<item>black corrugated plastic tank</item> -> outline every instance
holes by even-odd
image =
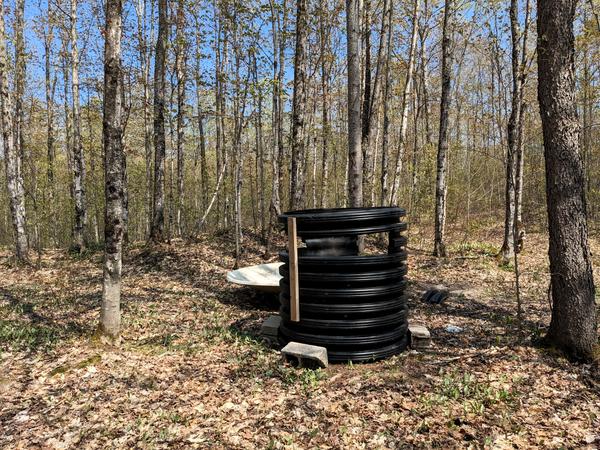
[[[333,362],[368,361],[385,358],[403,351],[407,345],[407,303],[404,293],[406,286],[406,239],[401,233],[406,230],[406,224],[400,220],[405,214],[404,209],[394,207],[360,208],[323,209],[292,211],[278,216],[287,232],[287,217],[296,217],[297,235],[307,246],[298,250],[298,265],[300,322],[290,322],[290,309],[288,258],[287,252],[280,252],[280,260],[285,263],[280,269],[281,276],[280,313],[282,320],[279,333],[282,344],[293,341],[327,347],[329,360]],[[377,233],[388,233],[388,254],[370,255],[360,255],[358,249],[358,236]]]

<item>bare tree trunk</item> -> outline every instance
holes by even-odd
[[[105,252],[103,278],[102,306],[98,331],[102,339],[112,343],[118,343],[120,338],[121,313],[120,308],[122,257],[122,241],[124,230],[123,220],[124,184],[124,165],[122,105],[122,92],[123,86],[121,68],[122,0],[106,0],[106,23],[104,59],[104,84],[103,143],[105,158]]]
[[[307,0],[296,0],[297,11],[296,18],[296,40],[294,66],[294,89],[292,113],[292,147],[290,209],[300,208],[303,203],[305,188],[304,166],[306,141],[305,130],[305,122],[307,95],[307,57],[306,53],[308,40],[307,17]]]
[[[400,133],[394,173],[394,179],[389,204],[397,206],[400,187],[400,180],[404,155],[406,147],[406,138],[408,126],[408,117],[414,74],[415,60],[418,32],[418,24],[419,6],[420,0],[414,0],[412,15],[412,23],[410,47],[407,67],[406,80],[402,100],[400,122]]]
[[[71,77],[69,68],[71,64],[68,49],[69,34],[68,30],[63,29],[62,36],[62,45],[61,52],[63,81],[64,111],[65,133],[65,150],[67,157],[67,165],[70,173],[73,174],[73,148],[72,129],[73,127],[71,109],[69,105],[69,95],[71,83]],[[69,191],[71,202],[75,204],[73,178],[72,175],[69,185]]]
[[[526,0],[525,7],[524,29],[522,37],[521,60],[519,75],[519,106],[518,137],[516,174],[516,217],[517,237],[522,245],[523,243],[521,238],[522,216],[523,184],[524,186],[524,120],[526,109],[526,104],[524,100],[524,94],[527,77],[527,44],[529,27],[530,9],[530,1]]]
[[[164,182],[165,160],[166,141],[165,134],[165,94],[166,84],[165,77],[166,51],[168,36],[167,9],[167,0],[158,0],[158,13],[159,19],[157,43],[156,42],[154,77],[154,145],[155,153],[154,176],[154,191],[153,218],[150,239],[155,242],[162,242],[164,239]]]
[[[276,216],[281,214],[280,184],[282,157],[279,153],[280,131],[280,117],[279,113],[280,105],[280,93],[281,87],[278,68],[279,49],[281,45],[280,38],[280,15],[274,3],[274,0],[270,0],[273,49],[273,58],[272,62],[274,87],[272,93],[272,115],[271,120],[272,136],[271,163],[272,169],[273,185],[271,195],[271,210],[270,229]]]
[[[47,1],[47,25],[44,34],[45,83],[47,134],[47,178],[49,189],[49,214],[52,218],[56,212],[55,205],[56,189],[54,177],[55,147],[54,118],[54,101],[56,82],[56,75],[52,76],[52,49],[54,38],[54,14],[51,8],[51,0]],[[55,221],[51,221],[51,234],[54,246],[58,246],[57,225]]]
[[[272,62],[273,74],[272,107],[271,125],[272,139],[271,155],[272,183],[269,222],[265,251],[265,257],[269,255],[270,251],[272,229],[277,217],[281,212],[282,174],[281,167],[284,161],[283,145],[282,140],[282,116],[281,112],[282,96],[282,82],[283,71],[280,65],[284,65],[283,50],[281,16],[273,0],[270,0],[271,26],[273,49],[273,58]],[[285,22],[285,9],[286,5],[285,0],[282,2],[283,8],[284,20]]]
[[[241,195],[242,197],[243,176],[244,154],[242,146],[242,133],[245,126],[245,115],[247,94],[251,71],[247,71],[247,77],[244,84],[244,92],[240,93],[242,84],[240,77],[241,57],[242,50],[239,46],[237,14],[234,14],[233,21],[234,20],[232,41],[234,44],[235,85],[234,108],[234,136],[233,143],[235,158],[234,189],[234,216],[235,238],[235,263],[234,268],[238,268],[241,256],[242,226]]]
[[[552,317],[546,340],[551,344],[566,351],[571,356],[584,359],[591,359],[598,341],[596,315],[595,292],[587,226],[583,168],[580,155],[580,127],[577,115],[575,93],[573,24],[577,0],[538,0],[538,97],[543,128],[549,234],[549,248],[552,302]]]
[[[429,90],[428,87],[429,80],[428,71],[428,61],[426,57],[427,53],[426,49],[427,43],[426,44],[428,34],[427,21],[429,17],[429,4],[428,0],[424,0],[423,15],[422,13],[423,24],[419,24],[420,56],[421,64],[420,77],[421,79],[424,114],[426,144],[429,146],[433,141],[430,119]]]
[[[260,222],[261,238],[263,242],[266,240],[266,230],[265,205],[266,201],[265,186],[265,163],[263,139],[262,113],[263,95],[262,87],[259,82],[256,55],[253,55],[254,77],[254,82],[256,91],[255,96],[255,109],[256,113],[255,120],[256,161],[258,165],[257,170],[258,186],[257,190]]]
[[[177,129],[177,199],[176,222],[176,231],[178,236],[182,236],[182,213],[184,205],[184,152],[185,136],[184,132],[185,122],[186,81],[187,61],[187,47],[185,30],[186,22],[184,0],[178,0],[177,6],[176,29],[176,56],[175,66],[177,81],[177,121],[176,125]]]
[[[206,138],[204,128],[204,110],[202,102],[202,90],[203,88],[201,70],[202,57],[201,50],[202,40],[200,19],[197,15],[196,20],[196,28],[195,32],[196,42],[196,60],[194,77],[195,77],[196,90],[197,116],[198,133],[199,133],[198,145],[200,154],[201,199],[201,209],[204,210],[208,202],[208,180],[206,154]]]
[[[446,257],[446,248],[444,240],[446,215],[447,181],[446,179],[447,175],[448,130],[452,63],[451,46],[451,31],[450,27],[452,0],[445,0],[442,39],[442,68],[441,72],[442,84],[442,89],[440,105],[440,119],[437,162],[436,191],[435,222],[434,256],[441,257]]]
[[[26,61],[24,35],[24,15],[25,5],[24,0],[15,0],[15,7],[14,31],[15,37],[15,58],[14,56],[15,68],[14,84],[15,96],[14,127],[16,145],[20,152],[23,166],[25,163],[25,153],[26,153],[23,129],[25,120],[24,99],[26,76]]]
[[[363,162],[363,156],[361,148],[361,72],[360,68],[361,48],[361,30],[360,26],[361,0],[346,0],[348,73],[348,168],[347,172],[348,180],[348,198],[350,207],[360,207],[363,201],[362,188]]]
[[[363,87],[361,117],[362,124],[361,129],[362,173],[362,191],[363,195],[362,204],[367,205],[370,200],[372,187],[371,180],[371,174],[372,164],[371,160],[373,155],[370,147],[371,139],[371,109],[374,105],[375,90],[372,85],[371,66],[371,0],[364,0],[364,7],[361,8],[363,13],[362,29],[363,38],[362,43],[364,55],[364,66],[362,83]]]
[[[392,20],[393,8],[391,0],[387,0],[386,4],[386,9],[384,9],[384,19],[387,23],[386,48],[384,71],[384,76],[385,82],[383,96],[383,125],[381,169],[381,177],[380,181],[381,187],[381,191],[380,206],[382,206],[387,202],[388,194],[388,175],[389,153],[389,127],[390,123],[389,112],[389,103],[391,95],[391,85],[390,68],[391,50],[392,28]]]
[[[14,124],[15,119],[13,108],[11,94],[9,86],[8,61],[4,16],[4,2],[0,0],[0,108],[6,177],[15,243],[15,254],[18,261],[24,262],[28,260],[29,245],[26,227],[25,195],[22,171],[22,154],[19,141],[15,138],[16,134]]]
[[[321,145],[322,161],[322,168],[320,192],[319,206],[323,208],[327,208],[328,202],[329,180],[329,146],[331,130],[330,117],[330,106],[329,91],[331,64],[329,61],[331,54],[330,44],[329,17],[329,9],[328,0],[320,0],[320,9],[319,28],[321,73],[322,127]]]
[[[79,89],[79,59],[77,25],[77,0],[71,0],[70,36],[71,50],[71,71],[72,93],[73,138],[73,177],[75,208],[74,240],[73,245],[74,249],[80,252],[87,246],[87,241],[86,230],[88,221],[85,186],[86,171],[81,134],[81,119]]]
[[[500,253],[503,263],[507,265],[514,257],[514,232],[515,226],[514,221],[516,208],[515,199],[516,192],[515,185],[517,170],[518,127],[520,112],[519,56],[519,36],[520,32],[518,18],[518,0],[511,0],[509,12],[510,18],[511,40],[512,93],[511,110],[507,131],[508,145],[506,157],[505,202],[505,216],[504,241]]]
[[[152,197],[153,185],[152,162],[152,121],[150,103],[150,65],[149,61],[150,53],[146,34],[147,14],[146,10],[147,6],[147,0],[137,0],[136,7],[138,34],[138,41],[141,75],[143,90],[144,139],[146,179],[146,187],[145,191],[146,201],[146,233],[149,234],[152,217],[153,201]]]

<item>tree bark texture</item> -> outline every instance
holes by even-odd
[[[538,0],[538,99],[542,121],[545,159],[552,303],[552,317],[546,340],[574,357],[590,359],[597,344],[597,333],[595,292],[588,240],[584,175],[580,152],[580,128],[576,107],[574,65],[574,42],[573,25],[577,0]]]
[[[168,35],[167,8],[167,0],[158,0],[158,32],[155,55],[154,82],[154,147],[155,151],[154,174],[154,186],[153,219],[151,229],[151,240],[155,242],[162,242],[164,239],[164,209],[165,205],[164,196],[165,158],[166,147],[165,126],[165,107],[166,83],[165,79],[166,51]]]
[[[442,35],[442,67],[441,71],[442,87],[440,106],[440,118],[437,161],[437,167],[435,200],[435,217],[434,256],[441,257],[446,257],[446,248],[444,240],[445,230],[446,215],[448,151],[448,136],[452,63],[451,46],[451,33],[450,24],[451,18],[452,0],[445,1]]]
[[[349,206],[354,207],[362,206],[363,197],[362,192],[363,158],[361,147],[362,132],[361,121],[361,31],[360,23],[361,7],[361,0],[346,0],[348,73],[348,180],[348,194]]]

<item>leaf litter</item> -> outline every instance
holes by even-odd
[[[411,321],[427,325],[434,341],[430,351],[413,351],[376,363],[335,365],[317,372],[285,366],[277,350],[266,347],[258,334],[262,321],[277,310],[277,300],[227,283],[224,276],[233,266],[233,246],[228,236],[201,236],[196,244],[175,240],[169,245],[129,248],[124,261],[123,295],[123,340],[120,348],[99,348],[90,339],[97,323],[101,294],[101,253],[76,258],[58,250],[44,252],[38,268],[13,267],[8,250],[0,254],[0,447],[5,448],[324,448],[600,448],[600,392],[597,369],[589,365],[569,363],[557,353],[536,347],[532,341],[543,334],[550,316],[547,298],[548,268],[545,235],[532,233],[521,257],[524,313],[523,334],[518,333],[512,269],[498,266],[488,234],[479,241],[472,237],[450,236],[452,257],[438,261],[430,256],[425,240],[410,246],[409,268]],[[244,237],[244,265],[263,263],[264,248],[250,232]],[[420,301],[423,291],[438,284],[448,288],[451,296],[440,305],[430,305]],[[459,335],[446,331],[449,324],[464,329]],[[591,242],[594,255],[600,247],[596,241]],[[499,231],[490,240],[499,241]]]

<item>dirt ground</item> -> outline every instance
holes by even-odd
[[[262,321],[277,309],[276,302],[225,282],[225,273],[233,267],[232,245],[228,236],[203,236],[198,243],[177,242],[151,249],[131,247],[124,262],[123,309],[123,342],[120,348],[104,349],[90,340],[98,320],[101,291],[101,252],[76,257],[60,250],[44,252],[37,268],[16,268],[7,249],[0,254],[0,448],[322,448],[600,448],[600,379],[594,366],[570,363],[554,351],[536,347],[532,342],[544,332],[549,319],[546,235],[529,233],[521,260],[523,295],[523,334],[519,337],[512,268],[499,266],[495,257],[501,238],[497,226],[450,236],[450,258],[437,260],[429,256],[431,234],[427,230],[411,231],[409,265],[411,321],[428,325],[435,343],[430,352],[409,352],[378,363],[331,366],[325,370],[294,369],[282,363],[279,352],[263,345],[257,334]],[[452,290],[450,298],[442,305],[428,305],[419,300],[423,289],[440,283]],[[263,250],[251,233],[246,233],[244,264],[261,263]],[[593,241],[596,281],[600,280],[600,242]],[[444,329],[450,324],[464,329],[453,335]]]

